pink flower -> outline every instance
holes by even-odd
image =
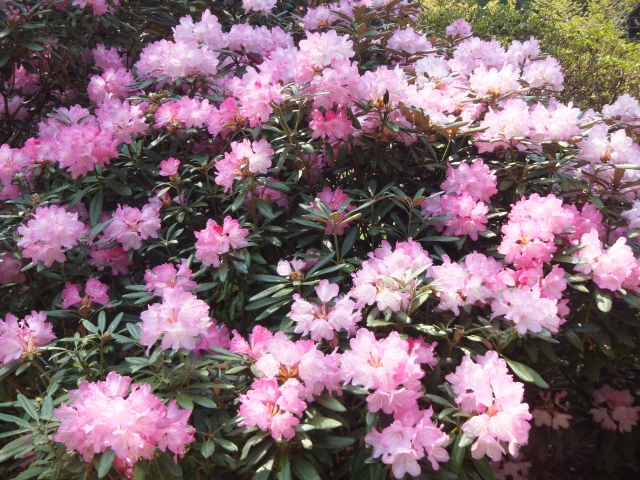
[[[140,343],[148,347],[147,354],[156,341],[162,336],[161,349],[166,350],[170,349],[175,350],[183,348],[187,350],[195,350],[199,340],[206,336],[212,323],[209,317],[209,306],[194,295],[179,288],[165,288],[162,298],[162,303],[151,304],[140,316],[142,320],[141,326],[142,332]]]
[[[107,48],[102,44],[97,44],[95,48],[91,52],[97,68],[102,70],[106,70],[110,68],[116,70],[123,67],[122,59],[120,56],[116,47]]]
[[[225,153],[225,158],[217,162],[215,167],[218,174],[215,179],[215,183],[225,187],[225,192],[230,191],[235,177],[246,177],[256,173],[267,174],[268,170],[272,165],[271,157],[275,154],[266,140],[262,139],[257,142],[251,142],[246,139],[241,142],[232,142],[231,147],[232,151],[229,153]]]
[[[470,165],[464,162],[454,169],[450,164],[448,167],[446,180],[440,186],[445,192],[460,195],[466,192],[474,200],[480,200],[484,202],[489,202],[491,196],[498,193],[497,186],[497,178],[494,172],[484,163],[482,159],[477,159]]]
[[[450,25],[446,29],[446,34],[455,37],[457,36],[462,37],[466,37],[472,35],[472,27],[468,22],[461,18],[457,20]]]
[[[251,11],[261,12],[265,14],[269,14],[277,4],[277,0],[242,0],[242,5],[244,10],[247,14]]]
[[[240,406],[239,413],[244,419],[237,425],[249,427],[256,426],[263,430],[270,430],[273,438],[278,440],[282,437],[290,439],[296,435],[292,427],[300,423],[296,417],[300,417],[306,408],[306,403],[298,398],[296,380],[290,379],[280,387],[276,379],[263,377],[255,380],[246,395],[240,395]]]
[[[317,341],[322,339],[331,340],[335,337],[335,333],[344,330],[350,335],[355,334],[356,325],[362,318],[361,311],[357,308],[355,303],[347,297],[337,297],[339,290],[338,284],[330,284],[325,278],[315,288],[317,294],[322,303],[321,305],[304,300],[298,294],[294,295],[294,302],[291,308],[290,319],[296,323],[295,333],[300,333],[304,336],[309,334],[312,340]],[[334,305],[331,307],[327,304],[333,300]]]
[[[545,401],[545,405],[541,407],[536,407],[531,413],[537,427],[544,425],[551,427],[555,430],[569,428],[569,420],[573,417],[566,413],[567,409],[560,403],[563,398],[568,395],[566,391],[556,392],[554,401],[551,401],[551,392],[547,392],[546,396],[541,390],[538,395]]]
[[[313,130],[312,138],[325,138],[330,142],[334,142],[340,140],[347,141],[351,133],[352,135],[355,131],[351,121],[346,117],[346,111],[342,106],[338,106],[337,113],[329,109],[324,116],[320,110],[316,109],[311,113],[313,120],[309,123],[309,127]]]
[[[503,316],[514,323],[517,331],[522,335],[526,334],[529,331],[533,333],[540,333],[544,328],[553,333],[557,333],[562,320],[558,316],[557,299],[541,298],[541,293],[538,287],[521,287],[523,288],[512,290],[505,290],[492,304],[493,313],[491,318],[498,316]]]
[[[230,351],[238,354],[249,355],[252,359],[257,360],[267,348],[267,342],[273,338],[273,334],[264,327],[260,325],[256,325],[253,329],[252,333],[249,334],[249,342],[242,338],[239,333],[235,330],[232,332],[234,336],[231,340],[230,345]]]
[[[180,165],[180,161],[174,158],[170,158],[160,162],[160,168],[159,175],[164,176],[172,176],[177,174]]]
[[[134,84],[134,78],[132,74],[128,69],[121,67],[116,70],[109,68],[101,75],[96,75],[92,76],[87,89],[90,101],[94,104],[100,104],[107,98],[125,99],[134,91],[126,85]]]
[[[128,267],[132,265],[132,263],[128,258],[127,252],[120,246],[116,246],[109,249],[100,249],[99,247],[93,246],[90,251],[91,260],[89,261],[89,265],[96,266],[98,271],[103,271],[106,265],[110,265],[112,275],[126,275],[128,272]]]
[[[111,371],[104,382],[90,383],[84,380],[78,390],[69,391],[69,398],[75,398],[69,405],[63,403],[52,415],[61,422],[57,432],[53,437],[54,441],[65,443],[69,451],[77,451],[86,462],[91,462],[95,454],[111,448],[116,454],[115,465],[126,471],[131,479],[134,466],[139,459],[153,460],[156,447],[165,452],[167,448],[177,456],[183,456],[188,444],[194,441],[195,429],[186,423],[192,410],[179,410],[175,400],[171,401],[168,407],[159,399],[150,392],[151,388],[149,384],[140,385],[131,383],[131,377],[123,377]]]
[[[10,313],[6,314],[5,320],[0,320],[0,361],[3,366],[8,364],[14,361],[36,353],[38,347],[46,345],[56,338],[52,331],[52,325],[46,321],[46,313],[33,311],[30,315],[25,316],[23,320],[18,321],[16,317]]]
[[[229,252],[231,248],[236,249],[248,246],[246,238],[249,233],[247,229],[241,228],[239,221],[227,215],[222,226],[217,224],[214,220],[208,219],[205,229],[194,233],[197,239],[195,244],[196,252],[196,258],[202,261],[204,266],[212,266],[216,268],[220,267],[220,256]]]
[[[21,261],[12,256],[8,251],[0,251],[0,284],[4,285],[14,283],[20,284],[25,282],[26,278],[24,274],[20,272],[22,265]]]
[[[609,105],[604,105],[602,108],[602,113],[605,118],[614,118],[624,123],[628,123],[637,125],[640,120],[640,106],[638,100],[626,93],[617,98],[613,104]]]
[[[218,325],[218,321],[212,317],[211,324],[207,330],[201,334],[201,339],[196,346],[197,353],[201,350],[210,351],[211,347],[229,350],[230,346],[230,337],[228,329],[224,324]]]
[[[394,279],[401,280],[419,270],[424,270],[433,263],[419,243],[414,241],[410,238],[407,242],[397,242],[394,251],[387,241],[382,241],[382,247],[369,254],[369,259],[362,263],[360,270],[352,274],[354,286],[349,295],[357,300],[359,306],[375,304],[380,311],[385,311],[388,307],[392,312],[405,311],[409,308],[411,296],[411,289],[415,284],[415,278],[407,279],[404,286]]]
[[[480,459],[486,454],[494,461],[499,461],[505,452],[500,442],[508,442],[510,454],[515,456],[519,445],[527,444],[530,427],[528,422],[532,417],[528,410],[528,404],[522,403],[524,392],[523,384],[513,381],[513,377],[508,374],[506,362],[494,351],[490,351],[485,354],[476,356],[476,362],[472,361],[468,352],[454,373],[445,376],[457,396],[455,400],[465,413],[477,413],[462,425],[463,432],[475,436],[476,440],[471,449],[473,458]]]
[[[160,265],[146,272],[144,278],[146,283],[145,290],[151,292],[158,296],[162,296],[165,289],[178,287],[185,291],[191,291],[197,286],[197,282],[190,280],[193,275],[187,264],[187,260],[182,260],[177,270],[173,264],[168,263]]]
[[[42,261],[47,267],[51,267],[55,260],[63,264],[66,259],[64,251],[78,245],[78,241],[85,231],[85,225],[79,221],[77,213],[69,213],[62,207],[52,205],[37,208],[32,218],[27,223],[19,226],[17,230],[21,237],[17,245],[23,248],[22,253],[24,257],[32,258],[35,262]]]
[[[31,176],[30,167],[34,162],[26,152],[16,149],[11,149],[6,143],[0,147],[0,181],[2,184],[0,191],[0,201],[17,199],[22,192],[21,185],[13,183],[16,174],[23,174],[26,178]]]
[[[109,302],[109,297],[107,291],[109,287],[94,278],[90,278],[85,285],[85,295],[81,297],[80,293],[82,286],[78,284],[72,284],[68,281],[65,285],[65,289],[62,293],[62,308],[67,309],[73,306],[78,308],[82,311],[89,310],[93,304],[107,305]]]
[[[594,407],[588,412],[593,415],[595,423],[601,423],[602,429],[614,431],[618,430],[622,433],[631,432],[633,426],[636,426],[639,418],[640,406],[633,407],[634,398],[627,389],[621,391],[612,389],[607,383],[593,392],[594,399],[593,403]],[[606,402],[605,406],[600,405]]]
[[[141,211],[137,208],[126,205],[123,207],[119,205],[117,210],[113,215],[114,221],[104,230],[104,235],[121,243],[124,251],[135,250],[139,250],[142,246],[142,241],[151,238],[158,238],[158,231],[161,227],[159,213],[159,209],[153,204],[149,203],[144,206]]]
[[[417,461],[423,458],[426,453],[434,471],[439,469],[438,463],[448,462],[449,456],[443,445],[448,442],[449,436],[443,432],[431,418],[433,414],[432,408],[422,411],[416,407],[402,416],[401,420],[396,420],[390,425],[379,432],[374,428],[365,437],[365,442],[373,446],[372,456],[376,458],[381,457],[383,463],[391,465],[394,477],[403,478],[406,473],[418,477],[421,472],[421,468]]]

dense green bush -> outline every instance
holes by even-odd
[[[557,96],[564,101],[571,101],[585,108],[598,108],[615,100],[617,96],[626,92],[636,97],[640,91],[640,42],[626,39],[624,15],[616,5],[623,3],[610,0],[587,2],[579,2],[575,0],[533,0],[526,2],[504,2],[491,1],[480,7],[483,2],[464,0],[453,3],[447,0],[423,0],[427,7],[421,22],[438,33],[457,18],[465,18],[472,24],[475,34],[488,39],[494,37],[504,42],[509,42],[515,39],[524,40],[534,36],[539,40],[543,50],[557,58],[563,66],[566,79],[564,91]],[[627,13],[632,10],[632,1],[626,9]]]

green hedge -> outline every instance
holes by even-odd
[[[636,97],[640,96],[640,42],[627,39],[623,19],[625,12],[630,12],[634,2],[627,0],[602,0],[591,2],[580,2],[573,0],[532,0],[528,2],[505,2],[491,1],[487,3],[468,0],[422,0],[428,7],[420,22],[441,33],[456,18],[464,18],[472,24],[475,34],[485,38],[496,38],[507,43],[515,39],[525,40],[533,36],[539,40],[543,50],[557,58],[564,67],[565,79],[565,90],[558,95],[559,99],[566,101],[572,100],[584,108],[599,108],[605,104],[613,102],[618,95],[626,93]]]

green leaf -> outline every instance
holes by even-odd
[[[355,443],[355,439],[350,437],[328,436],[323,441],[319,442],[315,445],[317,448],[335,450],[341,450],[350,446]]]
[[[492,468],[489,462],[486,457],[481,458],[483,459],[478,460],[474,458],[472,459],[477,471],[481,475],[484,480],[496,480],[496,478]]]
[[[207,458],[213,454],[215,450],[215,443],[211,440],[206,440],[203,444],[200,450],[201,455],[205,458]]]
[[[258,468],[251,478],[251,480],[266,480],[269,478],[274,462],[274,458],[273,456],[269,459],[262,465]]]
[[[596,304],[599,310],[606,313],[610,311],[612,307],[612,300],[610,292],[605,292],[598,288],[596,288],[595,294]]]
[[[130,196],[132,193],[131,189],[127,186],[123,184],[122,183],[112,179],[108,179],[106,183],[114,192],[120,194],[118,195],[126,196]]]
[[[534,384],[542,388],[547,389],[550,387],[543,378],[539,374],[529,367],[521,363],[511,360],[504,358],[513,371],[518,377],[524,381]]]
[[[214,437],[213,440],[219,445],[226,450],[234,452],[238,451],[238,448],[236,444],[228,440],[220,438]]]
[[[346,410],[345,406],[338,400],[326,394],[325,394],[315,396],[316,402],[324,407],[337,412],[345,412]]]
[[[101,479],[105,477],[111,468],[112,465],[115,458],[115,453],[112,449],[108,448],[101,456],[97,470],[98,476]]]
[[[459,434],[454,444],[449,461],[447,464],[449,470],[456,474],[460,472],[465,455],[466,447],[461,445],[462,440],[465,436],[463,434]]]
[[[0,420],[3,420],[9,422],[14,423],[24,428],[29,429],[33,429],[33,425],[21,418],[10,415],[0,413]]]
[[[189,395],[183,393],[179,393],[176,397],[177,402],[179,406],[185,409],[193,410],[194,406],[193,402]]]
[[[18,405],[23,408],[28,415],[32,418],[37,421],[39,421],[39,415],[34,405],[31,400],[26,397],[22,394],[18,394],[17,399]]]
[[[102,213],[103,203],[103,199],[104,195],[102,191],[98,191],[96,195],[92,199],[89,210],[89,215],[90,225],[94,228],[99,222],[99,220]]]
[[[217,408],[217,404],[212,399],[202,396],[197,395],[193,395],[192,394],[191,399],[194,403],[202,406],[206,408],[210,408],[214,409]]]
[[[431,402],[450,408],[454,407],[453,406],[450,402],[443,398],[439,396],[431,394],[425,394],[425,398],[426,396]]]
[[[336,428],[341,426],[342,424],[340,421],[333,419],[325,417],[315,417],[309,421],[309,424],[313,426],[317,429],[323,429],[323,430]]]
[[[44,50],[44,46],[41,44],[33,42],[25,42],[21,43],[21,45],[26,48],[32,51],[39,52]]]
[[[348,234],[344,238],[340,247],[340,252],[343,257],[349,252],[355,243],[359,236],[360,231],[357,225],[352,226]]]
[[[291,465],[293,473],[299,480],[321,480],[321,479],[316,470],[310,462],[305,459],[301,457],[294,457],[292,460]]]
[[[291,469],[288,454],[286,451],[282,450],[280,453],[279,460],[280,470],[277,475],[277,480],[291,480]]]

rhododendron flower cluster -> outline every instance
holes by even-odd
[[[575,270],[585,274],[592,274],[594,282],[601,288],[615,291],[624,288],[637,289],[640,284],[640,263],[635,257],[633,251],[626,243],[626,238],[619,238],[612,246],[605,250],[596,230],[592,230],[582,236],[579,243],[585,246],[574,255],[586,263],[574,265]]]
[[[65,289],[62,293],[62,308],[67,309],[70,307],[76,307],[82,312],[86,312],[95,304],[105,305],[109,304],[108,286],[94,278],[90,278],[86,283],[84,287],[85,295],[81,296],[82,285],[68,282],[65,285]]]
[[[128,478],[133,478],[133,468],[139,459],[153,460],[156,447],[163,451],[168,449],[177,456],[184,455],[188,444],[194,441],[195,429],[187,423],[192,410],[179,410],[175,400],[171,401],[168,407],[159,399],[150,392],[151,388],[149,384],[131,384],[131,378],[111,371],[104,382],[91,383],[84,380],[78,389],[69,392],[69,397],[74,398],[69,405],[63,403],[53,414],[61,423],[57,433],[53,437],[55,441],[65,443],[69,449],[78,451],[88,463],[96,454],[111,449],[116,453],[115,465],[122,471],[126,471]]]
[[[145,273],[144,279],[146,283],[145,287],[146,291],[151,292],[158,296],[162,296],[166,289],[180,288],[184,291],[188,292],[194,289],[198,283],[189,279],[194,275],[189,267],[187,260],[182,260],[177,269],[173,264],[169,263],[163,264],[153,268]]]
[[[531,413],[537,427],[544,425],[551,427],[555,430],[562,428],[569,428],[569,421],[573,417],[567,413],[566,407],[562,405],[562,401],[569,393],[565,390],[562,391],[555,393],[553,401],[551,400],[552,392],[545,393],[539,391],[539,395],[545,403],[544,406],[534,408]]]
[[[640,406],[633,406],[635,400],[628,389],[622,390],[616,390],[606,384],[593,392],[593,408],[588,412],[592,414],[594,422],[600,423],[603,429],[614,431],[618,430],[622,433],[631,432],[632,428],[637,425],[639,417]]]
[[[251,142],[245,139],[242,143],[234,142],[231,145],[231,153],[225,153],[225,158],[216,163],[216,170],[218,174],[215,179],[216,184],[223,186],[227,192],[232,188],[233,182],[236,177],[244,177],[259,173],[265,175],[272,164],[271,157],[274,152],[269,146],[267,140],[261,140],[257,142]]]
[[[17,230],[21,237],[17,244],[22,250],[23,256],[30,258],[35,262],[42,261],[47,267],[51,267],[55,261],[62,263],[67,260],[64,251],[78,245],[79,239],[85,232],[85,225],[78,220],[78,214],[68,212],[62,207],[51,205],[37,208],[32,218],[24,225],[19,226]]]
[[[455,400],[463,412],[475,415],[465,422],[462,427],[463,432],[476,438],[471,450],[473,458],[479,459],[486,455],[494,461],[499,461],[505,453],[502,442],[507,443],[509,453],[515,457],[519,445],[526,444],[530,427],[528,421],[532,418],[526,403],[522,403],[524,391],[523,384],[513,381],[513,377],[509,375],[506,362],[494,351],[490,351],[483,355],[478,355],[474,362],[468,354],[463,358],[461,364],[454,373],[447,375],[446,379],[457,396]]]
[[[124,207],[120,206],[113,215],[113,222],[104,230],[104,235],[120,243],[125,251],[142,249],[142,240],[146,240],[150,238],[158,238],[158,231],[161,226],[158,204],[152,203],[148,203],[141,210],[137,208],[126,205]]]
[[[192,294],[178,287],[174,288],[164,288],[162,296],[162,303],[156,303],[149,306],[140,316],[142,333],[140,343],[148,347],[147,352],[162,336],[161,348],[165,350],[169,349],[176,350],[180,349],[193,350],[205,348],[199,340],[203,339],[208,333],[211,328],[216,328],[216,323],[209,316],[209,306]]]
[[[394,312],[404,311],[408,309],[412,298],[411,290],[415,283],[413,276],[416,272],[425,271],[433,262],[419,244],[410,238],[408,242],[397,242],[394,251],[388,242],[383,241],[382,246],[369,255],[369,259],[362,263],[361,269],[353,274],[353,288],[349,294],[357,300],[359,307],[375,304],[380,311],[390,310]]]
[[[417,461],[425,456],[425,452],[434,470],[440,469],[438,463],[449,461],[449,454],[443,446],[449,441],[449,436],[441,431],[442,426],[438,428],[432,418],[433,412],[431,408],[427,410],[420,410],[416,408],[403,414],[400,420],[396,420],[389,426],[378,432],[375,428],[365,436],[365,441],[373,447],[372,458],[380,457],[384,463],[392,466],[393,475],[397,478],[401,478],[407,473],[413,476],[420,476],[421,468]]]
[[[22,320],[18,321],[16,317],[10,313],[6,314],[5,320],[0,320],[0,361],[3,366],[21,358],[34,354],[38,348],[46,345],[56,338],[52,330],[52,324],[46,321],[47,317],[45,312],[40,312],[32,311],[30,315],[25,316]]]
[[[239,221],[227,216],[224,220],[223,225],[219,225],[213,220],[209,219],[205,229],[198,232],[194,232],[197,239],[195,244],[196,252],[196,257],[206,266],[212,266],[216,268],[220,266],[220,256],[226,254],[232,249],[242,248],[248,246],[248,242],[246,239],[249,233],[248,229],[241,228]]]
[[[335,284],[330,284],[325,278],[314,288],[322,304],[318,304],[307,301],[296,294],[291,309],[290,319],[296,323],[295,332],[304,336],[309,335],[313,341],[318,341],[322,339],[331,340],[335,337],[335,333],[343,330],[351,335],[355,334],[356,324],[363,318],[355,303],[346,296],[339,297],[339,286]],[[328,306],[329,302],[333,303],[333,306]]]

